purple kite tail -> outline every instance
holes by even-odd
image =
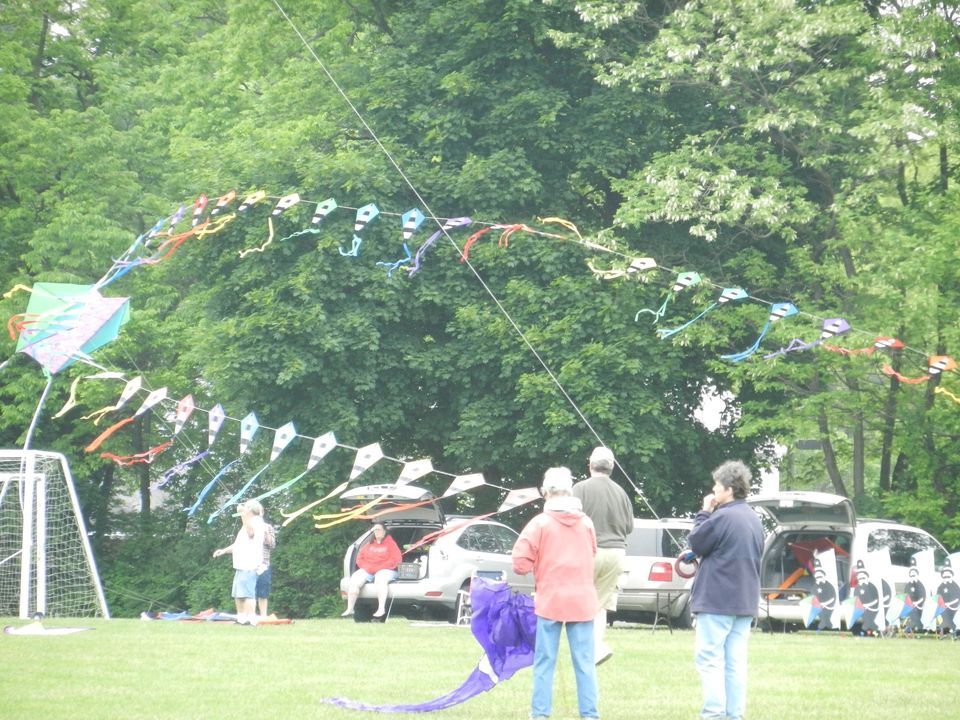
[[[517,671],[533,664],[536,623],[532,599],[528,596],[513,592],[506,583],[490,581],[479,576],[471,579],[472,632],[484,651],[476,667],[461,686],[447,694],[423,703],[374,705],[342,698],[324,698],[322,702],[344,708],[372,712],[407,713],[431,712],[451,707],[489,690],[499,683],[508,679]]]
[[[417,704],[394,704],[374,705],[337,697],[322,699],[323,703],[329,704],[348,709],[372,712],[399,713],[412,713],[431,712],[448,708],[461,703],[483,692],[490,690],[496,684],[478,666],[461,686],[447,694],[426,702]]]

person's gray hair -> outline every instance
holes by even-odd
[[[557,495],[568,495],[572,494],[572,474],[568,467],[552,467],[547,470],[544,476],[542,491],[544,494]]]
[[[731,460],[723,463],[713,470],[712,479],[726,488],[732,489],[734,499],[745,499],[749,493],[752,476],[747,466],[741,460]]]
[[[607,447],[601,446],[595,448],[592,453],[589,460],[589,464],[591,471],[599,474],[610,475],[615,467],[615,461],[613,452]]]

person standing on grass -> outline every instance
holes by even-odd
[[[537,617],[531,710],[531,717],[535,720],[549,717],[552,709],[553,680],[562,629],[565,625],[576,680],[579,714],[581,718],[598,718],[598,696],[593,641],[593,624],[597,609],[597,598],[593,583],[596,537],[592,522],[582,511],[580,501],[572,495],[572,476],[568,467],[549,468],[544,477],[542,492],[545,498],[544,511],[532,519],[523,530],[512,551],[514,572],[523,575],[533,572],[535,581],[534,610]]]
[[[599,604],[599,609],[594,624],[595,663],[599,665],[612,657],[612,651],[604,640],[608,611],[615,611],[617,606],[617,583],[622,570],[627,536],[633,531],[633,508],[628,494],[610,478],[615,466],[614,454],[607,447],[594,448],[589,460],[590,477],[574,485],[572,494],[581,501],[584,511],[594,524],[598,546],[594,572],[594,582]]]
[[[272,582],[272,571],[271,558],[272,552],[276,545],[276,531],[274,526],[264,521],[263,559],[259,568],[255,592],[258,615],[265,619],[268,615],[268,605]]]
[[[237,623],[252,625],[256,624],[256,609],[255,604],[257,577],[257,570],[263,561],[264,525],[262,518],[263,506],[257,500],[248,500],[236,506],[242,524],[232,545],[214,550],[213,558],[226,554],[231,554],[235,571],[232,592],[236,605]]]
[[[728,461],[713,470],[713,491],[704,497],[701,510],[694,519],[694,527],[687,539],[690,548],[701,560],[691,589],[690,606],[696,618],[695,663],[701,679],[703,703],[699,718],[710,719],[742,720],[746,704],[749,630],[759,608],[760,592],[760,566],[764,537],[760,519],[745,501],[750,488],[751,475],[745,464],[739,461]]]

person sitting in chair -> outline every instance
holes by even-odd
[[[372,581],[377,591],[378,607],[373,616],[379,618],[385,616],[388,584],[397,577],[397,568],[402,558],[401,552],[395,541],[387,534],[384,526],[377,522],[373,527],[373,538],[361,547],[357,557],[357,569],[349,580],[347,594],[347,606],[341,617],[347,617],[353,614],[356,600],[363,585]]]

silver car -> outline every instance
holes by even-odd
[[[350,489],[341,496],[341,502],[359,505],[377,501],[371,512],[379,512],[389,507],[423,503],[417,507],[407,508],[379,516],[376,521],[383,524],[403,553],[397,579],[389,585],[388,614],[399,612],[409,614],[442,616],[454,622],[464,618],[471,579],[477,575],[502,579],[516,590],[529,594],[533,592],[532,575],[520,576],[513,572],[511,552],[519,534],[514,530],[496,521],[457,516],[446,517],[431,491],[409,485],[377,485]],[[345,597],[350,576],[357,570],[356,559],[361,547],[373,537],[371,525],[346,549],[340,586],[341,595]],[[376,601],[373,585],[368,583],[360,590],[353,617],[358,621],[370,620]],[[424,538],[436,532],[440,536],[422,545]]]
[[[623,571],[618,582],[617,610],[613,615],[613,619],[666,621],[670,626],[690,627],[689,590],[692,581],[676,574],[675,561],[685,547],[686,538],[693,526],[693,520],[678,518],[659,519],[634,519],[634,529],[628,537]]]

